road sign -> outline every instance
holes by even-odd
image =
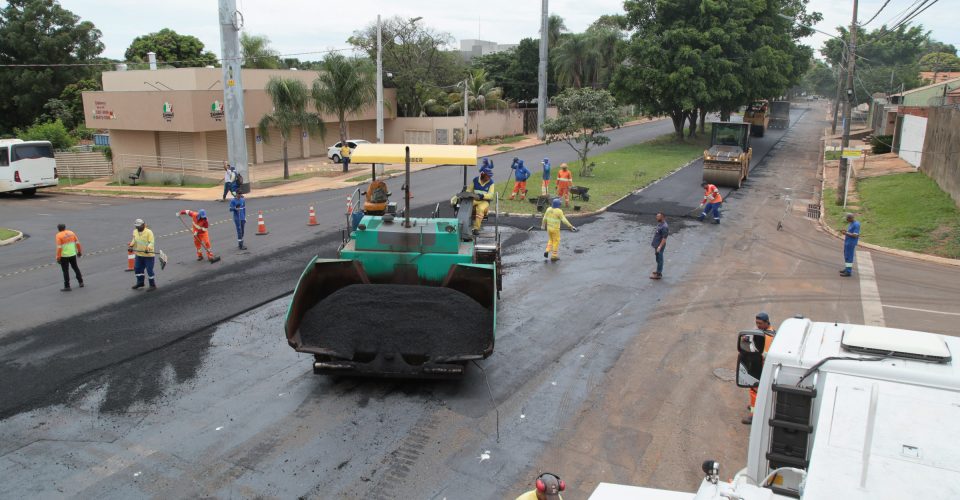
[[[847,148],[842,151],[842,157],[850,159],[860,158],[864,155],[861,149]]]

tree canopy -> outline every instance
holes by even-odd
[[[84,21],[55,2],[47,0],[8,0],[0,13],[0,64],[35,64],[39,65],[92,63],[103,62],[97,58],[104,48],[100,40],[101,32],[90,21]],[[16,127],[23,127],[31,124],[41,115],[48,100],[59,97],[67,85],[94,75],[97,70],[96,66],[69,66],[65,67],[38,66],[0,69],[0,105],[0,133],[9,133]]]
[[[242,32],[240,38],[240,43],[243,63],[242,68],[267,69],[276,69],[282,66],[281,62],[276,51],[270,49],[270,39],[263,35],[252,35]]]
[[[597,90],[589,88],[566,89],[552,99],[558,110],[558,117],[545,121],[543,126],[547,136],[547,142],[565,142],[578,154],[581,164],[580,177],[590,176],[592,168],[588,161],[589,150],[593,147],[608,143],[610,139],[602,133],[607,127],[620,127],[622,120],[617,102],[607,90]]]
[[[204,44],[196,37],[189,35],[182,35],[168,28],[164,28],[157,32],[137,37],[126,50],[124,55],[127,61],[136,62],[148,62],[148,52],[155,52],[159,64],[180,68],[185,67],[201,67],[218,64],[217,58],[211,51],[204,51]]]
[[[368,59],[350,59],[338,53],[331,53],[326,55],[321,64],[320,70],[312,88],[312,98],[318,112],[336,114],[339,125],[339,137],[341,142],[348,141],[346,120],[348,114],[358,113],[375,102],[376,98],[375,74],[377,70]],[[348,165],[344,164],[344,170]]]

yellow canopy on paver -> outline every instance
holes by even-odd
[[[410,148],[410,164],[451,165],[477,165],[477,147],[470,145],[442,145],[420,144],[374,144],[360,143],[350,156],[351,163],[357,164],[361,163],[406,164],[406,147]]]

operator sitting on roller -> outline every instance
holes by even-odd
[[[473,200],[474,220],[473,234],[478,236],[483,219],[489,211],[489,203],[493,198],[494,183],[492,177],[492,171],[485,168],[481,168],[479,176],[474,178],[467,191],[475,194],[477,197]]]
[[[700,206],[702,212],[697,220],[702,222],[708,214],[712,214],[715,225],[720,223],[720,210],[723,199],[716,185],[714,185],[704,181],[701,185],[705,190],[703,199]]]

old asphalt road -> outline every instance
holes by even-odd
[[[310,358],[292,352],[280,337],[287,300],[231,304],[249,311],[222,322],[203,314],[206,300],[241,301],[247,295],[266,300],[271,290],[298,273],[310,252],[332,252],[338,236],[329,228],[319,242],[306,242],[262,260],[249,273],[239,264],[203,279],[177,281],[153,297],[139,296],[79,323],[64,321],[27,336],[7,335],[0,344],[4,405],[11,386],[31,386],[52,377],[42,396],[7,406],[0,432],[0,468],[10,496],[71,496],[121,498],[136,496],[240,496],[346,498],[503,498],[529,488],[538,470],[552,470],[567,479],[572,497],[583,497],[601,480],[692,490],[699,480],[701,459],[718,458],[729,475],[744,463],[747,428],[738,423],[747,397],[730,382],[734,356],[733,333],[750,325],[757,309],[767,309],[777,321],[799,311],[817,319],[863,320],[859,282],[836,277],[839,243],[816,230],[802,210],[790,212],[780,233],[775,230],[789,192],[802,209],[804,195],[815,187],[816,137],[823,123],[809,113],[796,124],[765,163],[758,165],[745,189],[731,195],[722,227],[673,219],[664,282],[646,280],[653,259],[648,245],[652,227],[632,215],[610,213],[583,224],[580,234],[564,233],[562,260],[555,265],[541,261],[544,233],[508,228],[505,280],[495,355],[471,368],[463,381],[434,383],[324,378],[311,375]],[[97,330],[126,321],[129,329]],[[941,286],[939,291],[955,298],[960,291]],[[936,283],[956,283],[944,271]],[[909,289],[900,297],[906,304],[915,293]],[[889,294],[880,275],[880,298]],[[99,368],[78,372],[72,364]],[[211,311],[229,308],[214,301]]]

